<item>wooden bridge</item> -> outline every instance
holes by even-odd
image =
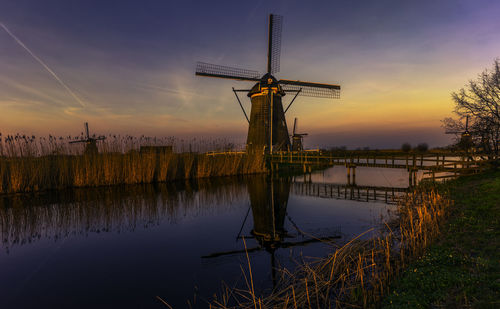
[[[451,178],[467,173],[477,173],[484,169],[491,160],[484,159],[484,156],[477,154],[472,155],[464,153],[446,153],[432,152],[417,154],[388,153],[371,151],[372,152],[347,152],[342,155],[336,155],[330,152],[312,151],[304,151],[302,152],[274,152],[268,155],[268,160],[271,170],[280,170],[289,167],[298,168],[302,168],[304,173],[310,173],[312,169],[339,166],[345,166],[347,169],[347,174],[348,184],[355,183],[356,171],[356,167],[388,168],[405,169],[409,172],[409,185],[416,185],[416,175],[419,170],[424,172],[424,178],[436,179]]]
[[[322,169],[335,166],[346,166],[348,185],[355,184],[356,172],[357,167],[404,169],[408,171],[410,186],[417,184],[417,171],[422,171],[425,179],[430,179],[434,180],[450,178],[455,178],[461,175],[477,173],[487,168],[491,162],[498,159],[498,157],[492,158],[487,155],[478,153],[471,154],[464,152],[435,152],[431,151],[423,153],[404,153],[396,151],[348,151],[335,153],[316,150],[312,151],[308,150],[297,152],[276,152],[265,154],[268,166],[272,172],[279,171],[289,168],[299,169],[306,174],[310,174],[313,169]],[[205,154],[211,156],[239,155],[243,156],[248,155],[245,151],[232,152],[211,152]]]

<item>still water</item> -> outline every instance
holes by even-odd
[[[246,265],[243,236],[249,252],[257,291],[265,291],[272,287],[276,267],[293,268],[297,260],[326,255],[332,250],[326,243],[313,241],[310,236],[332,238],[340,244],[379,224],[390,215],[395,206],[387,203],[376,187],[383,187],[386,193],[391,188],[403,188],[409,185],[406,171],[386,169],[358,169],[357,187],[345,186],[345,168],[337,167],[316,173],[311,178],[313,184],[305,183],[302,177],[255,176],[152,185],[136,185],[62,191],[0,197],[0,308],[166,308],[155,296],[159,296],[175,308],[186,308],[188,299],[196,307],[205,308],[213,295],[221,290],[222,282],[239,286],[244,284],[240,265]]]

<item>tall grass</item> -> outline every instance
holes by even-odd
[[[97,145],[100,153],[109,153],[111,152],[124,153],[131,151],[139,151],[141,146],[172,146],[174,152],[178,153],[191,152],[232,151],[243,150],[244,146],[235,144],[225,139],[220,138],[212,139],[203,139],[197,138],[187,139],[183,139],[172,137],[160,137],[121,135],[108,134],[104,141],[98,142]],[[84,143],[70,144],[69,142],[85,139],[82,131],[81,135],[75,136],[56,136],[52,135],[35,137],[23,134],[7,135],[0,134],[0,157],[26,157],[65,154],[66,155],[78,155],[84,153]]]
[[[249,156],[242,152],[227,152],[217,155],[197,152],[201,150],[226,150],[235,146],[223,140],[205,141],[192,140],[192,144],[173,138],[159,138],[123,136],[110,136],[103,142],[98,142],[99,153],[83,155],[85,144],[69,144],[75,137],[38,137],[19,135],[8,136],[0,140],[0,193],[28,192],[52,189],[61,189],[71,187],[91,187],[107,185],[149,183],[186,179],[259,173],[265,171],[263,155]],[[173,152],[140,152],[140,146],[173,146]],[[185,152],[186,147],[192,151]]]
[[[280,270],[281,277],[280,284],[270,295],[257,295],[249,282],[244,289],[224,288],[222,294],[212,302],[211,308],[331,308],[376,307],[382,297],[388,293],[389,283],[410,261],[421,254],[426,246],[438,235],[441,222],[445,217],[451,202],[436,192],[432,192],[410,194],[406,200],[401,202],[398,207],[399,218],[385,225],[379,235],[368,240],[363,240],[358,237],[341,246],[331,243],[332,253],[326,257],[313,262],[300,265],[297,271],[291,272],[285,269]],[[249,259],[244,278],[249,278],[248,272],[251,268]]]

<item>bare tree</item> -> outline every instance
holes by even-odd
[[[470,116],[468,132],[471,136],[475,146],[488,153],[497,155],[499,154],[500,132],[500,59],[496,59],[492,70],[487,69],[480,74],[476,80],[470,80],[468,84],[457,92],[452,92],[452,98],[455,103],[455,112],[461,119]],[[443,127],[448,131],[466,131],[465,127],[460,121],[449,118],[443,120]]]

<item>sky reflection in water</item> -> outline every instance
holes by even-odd
[[[220,290],[222,281],[232,284],[243,284],[240,266],[246,263],[241,236],[246,237],[257,289],[262,291],[272,286],[272,265],[293,267],[294,261],[303,257],[326,255],[331,249],[325,244],[311,241],[310,235],[317,237],[343,236],[337,242],[342,242],[377,225],[393,206],[380,202],[363,202],[341,198],[318,198],[297,189],[294,179],[287,177],[272,180],[264,175],[242,178],[202,180],[195,183],[178,183],[111,187],[4,197],[0,200],[0,226],[2,245],[0,252],[0,308],[67,307],[77,308],[96,307],[164,307],[154,296],[160,296],[176,308],[186,307],[188,298],[193,302],[195,293],[197,307],[206,307],[205,300]],[[369,177],[372,185],[388,186],[385,179],[389,177],[393,186],[401,179],[394,175],[366,174],[360,178]],[[328,177],[345,177],[343,171],[331,170],[325,172]],[[320,172],[313,180],[325,180]]]

